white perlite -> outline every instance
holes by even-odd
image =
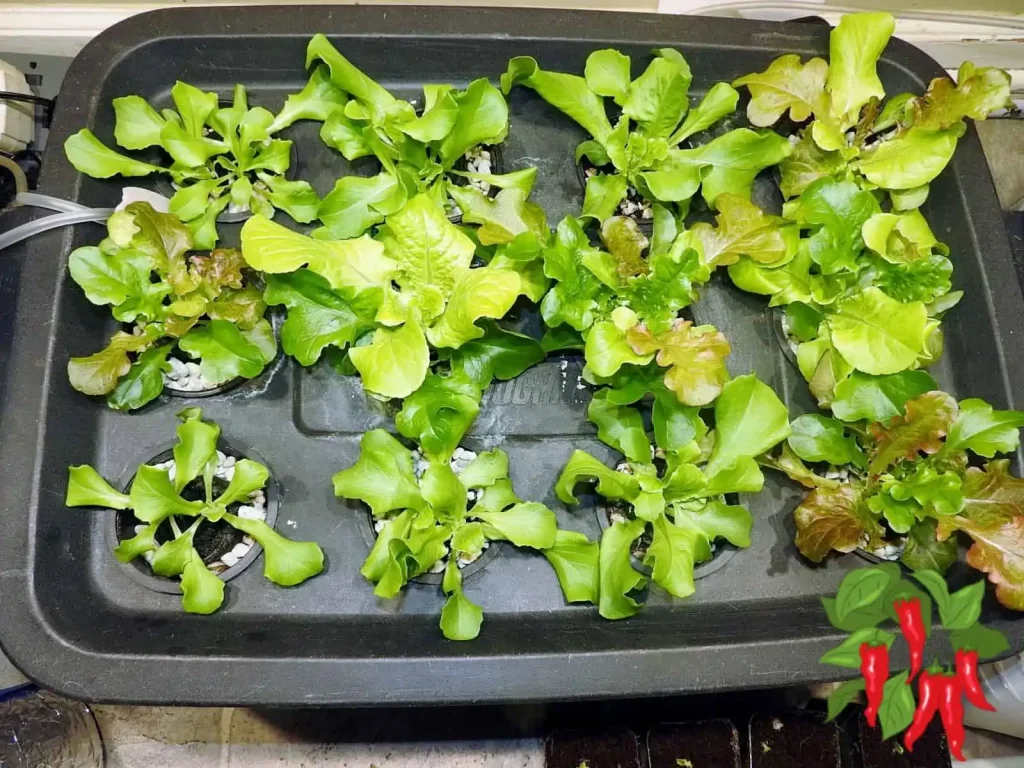
[[[492,174],[492,168],[491,153],[481,145],[479,145],[467,151],[464,156],[467,162],[467,171],[470,173],[487,174]],[[469,185],[474,187],[487,196],[490,192],[491,186],[488,182],[474,179],[469,179]]]
[[[450,461],[450,465],[456,476],[460,474],[478,457],[476,453],[457,446]],[[419,481],[431,464],[418,449],[412,452],[414,474]],[[489,546],[490,542],[485,541],[480,552],[470,556],[458,558],[458,567],[463,568],[477,560]],[[434,563],[428,571],[430,573],[439,573],[443,571],[450,555],[450,547],[448,554]],[[391,522],[390,520],[375,520],[374,525],[375,534],[380,534]],[[467,490],[467,500],[470,506],[482,495],[483,491]]]
[[[783,312],[781,315],[780,320],[781,327],[785,335],[786,342],[793,354],[796,355],[798,351],[800,341],[793,335],[788,315]]]
[[[651,203],[642,199],[635,200],[631,199],[636,194],[634,188],[630,187],[627,190],[627,197],[619,204],[618,211],[621,215],[636,218],[638,217],[644,220],[649,220],[653,219],[653,208]]]
[[[207,568],[215,573],[219,573],[235,565],[246,556],[255,544],[255,540],[246,534],[231,550],[221,555],[220,560],[209,563]],[[239,506],[235,513],[240,518],[265,521],[267,516],[267,505],[265,491],[261,489],[249,493],[248,504]],[[217,450],[218,464],[213,476],[230,483],[234,475],[236,460],[235,456],[229,456]],[[173,459],[160,463],[152,464],[154,468],[167,470],[169,479],[173,482],[175,478],[176,466]],[[142,555],[151,565],[155,552],[151,551]],[[147,526],[135,526],[135,534],[140,533]]]
[[[849,475],[849,470],[845,468],[838,468],[830,464],[829,467],[824,474],[825,479],[832,479],[840,481],[844,481],[848,479]]]
[[[887,561],[898,561],[902,555],[906,545],[906,540],[897,541],[899,542],[887,544],[872,551],[875,556]]]
[[[627,187],[627,195],[619,204],[617,211],[620,215],[647,220],[653,220],[653,206],[651,202],[640,198],[634,200],[630,198],[636,197],[636,190],[632,187]],[[586,169],[584,173],[585,177],[589,178],[598,174],[598,170],[592,167]]]
[[[185,362],[173,357],[169,357],[168,362],[171,367],[171,371],[164,374],[164,383],[167,388],[177,391],[197,392],[215,388],[219,385],[203,378],[199,364],[194,362]]]

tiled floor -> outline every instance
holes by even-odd
[[[347,731],[342,721],[334,733],[325,732],[323,719],[310,711],[287,711],[268,715],[245,709],[221,709],[115,706],[95,706],[94,713],[103,735],[109,768],[370,768],[542,768],[543,752],[540,739],[474,739],[431,742],[362,740],[377,735]]]

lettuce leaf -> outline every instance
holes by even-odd
[[[890,298],[878,288],[869,287],[837,306],[827,319],[833,345],[856,370],[875,375],[893,374],[917,365],[919,360],[926,355],[928,338],[932,327],[924,304],[920,302],[904,304]]]
[[[641,325],[627,331],[626,338],[632,351],[638,355],[648,356],[656,352],[656,359],[659,366],[668,368],[665,374],[665,385],[677,394],[680,401],[686,405],[695,406],[707,405],[717,398],[730,377],[724,363],[731,349],[723,334],[710,327],[694,327],[690,321],[679,320],[670,331],[655,335]]]
[[[611,620],[626,618],[639,612],[640,605],[634,596],[646,583],[646,579],[631,566],[631,554],[633,542],[644,532],[645,522],[639,519],[626,522],[618,522],[605,529],[600,542],[599,559],[600,586],[599,591],[599,613],[603,618]]]
[[[826,88],[831,98],[831,112],[841,121],[843,128],[856,124],[860,117],[860,110],[872,99],[882,99],[886,94],[876,71],[876,65],[895,28],[895,21],[891,14],[885,12],[845,14],[830,35],[830,58]]]
[[[665,169],[696,167],[702,172],[701,194],[710,207],[715,207],[715,199],[724,192],[748,199],[754,179],[761,170],[778,164],[792,153],[792,147],[786,139],[772,131],[754,131],[743,127],[731,131],[703,145],[692,149],[670,151]]]
[[[426,337],[418,321],[412,317],[397,329],[379,328],[375,331],[371,344],[353,347],[349,351],[349,358],[360,374],[363,384],[367,391],[384,398],[404,398],[416,391],[423,384],[429,369],[429,349]]]
[[[268,305],[284,305],[289,310],[281,329],[281,340],[283,351],[304,366],[314,365],[328,345],[343,349],[354,343],[363,335],[375,329],[375,316],[381,300],[381,292],[366,290],[357,293],[350,290],[333,290],[327,279],[308,269],[299,269],[293,272],[267,276],[265,296]]]
[[[710,475],[732,465],[739,459],[755,457],[766,452],[790,435],[791,431],[788,418],[788,410],[769,387],[751,374],[737,377],[725,385],[721,394],[715,403],[715,443],[705,471]]]
[[[359,499],[367,504],[375,518],[384,518],[388,512],[401,509],[420,509],[424,503],[413,470],[412,453],[387,432],[378,429],[365,433],[360,441],[360,456],[354,465],[335,474],[332,479],[336,496]]]
[[[799,55],[787,54],[776,59],[764,72],[747,75],[734,81],[732,86],[745,86],[750,90],[751,97],[747,107],[747,115],[752,125],[759,127],[771,127],[788,111],[791,121],[799,123],[818,113],[826,116],[829,108],[825,94],[825,85],[829,70],[829,64],[820,58],[813,58],[802,65]]]
[[[361,290],[388,286],[398,267],[397,262],[386,256],[384,246],[366,236],[348,240],[327,241],[311,238],[275,223],[261,215],[256,215],[247,220],[242,228],[241,237],[242,254],[248,264],[255,269],[270,274],[291,273],[304,266],[325,278],[333,289]]]
[[[838,418],[848,422],[862,421],[888,423],[895,417],[903,415],[907,401],[937,389],[936,381],[925,371],[907,371],[895,374],[874,376],[856,372],[836,385],[832,408],[833,414]]]

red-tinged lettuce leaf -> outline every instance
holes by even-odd
[[[713,402],[730,377],[724,362],[730,351],[729,343],[721,332],[713,329],[695,328],[690,321],[678,320],[670,331],[655,336],[644,325],[637,326],[627,331],[627,341],[636,354],[645,355],[657,352],[657,364],[668,369],[665,375],[665,385],[676,394],[682,403],[692,406],[702,406]]]
[[[860,546],[865,536],[872,540],[882,535],[882,529],[862,507],[862,488],[848,484],[833,488],[819,487],[809,493],[795,510],[794,515],[797,529],[796,545],[801,554],[814,562],[820,562],[833,550],[845,553],[852,552]]]
[[[119,379],[130,371],[132,363],[128,353],[139,353],[154,341],[151,334],[135,335],[119,331],[114,334],[106,348],[90,356],[70,358],[67,366],[70,384],[77,390],[89,395],[103,395],[112,392]]]
[[[994,67],[978,67],[968,61],[962,64],[958,72],[956,85],[947,77],[933,79],[925,93],[913,102],[913,126],[929,130],[946,129],[968,117],[975,120],[983,120],[993,111],[1012,105],[1010,96],[1011,80],[1007,71]]]
[[[952,532],[970,525],[978,529],[992,529],[1001,527],[1017,517],[1024,517],[1024,480],[1010,475],[1008,460],[995,460],[987,463],[984,469],[973,467],[967,469],[963,477],[962,491],[964,502],[960,516],[939,519],[938,536],[941,541],[948,538]]]
[[[208,255],[192,255],[189,259],[190,272],[206,287],[213,293],[211,297],[216,295],[222,287],[230,287],[238,289],[242,287],[243,277],[242,271],[247,265],[239,249],[215,249]]]
[[[922,453],[930,455],[937,453],[943,448],[943,440],[958,417],[958,407],[954,398],[949,394],[939,391],[932,391],[906,402],[904,416],[895,418],[888,427],[877,423],[870,428],[876,441],[869,466],[870,473],[877,476],[893,464],[903,460],[914,460]]]
[[[715,228],[706,223],[697,223],[690,228],[684,242],[700,251],[703,262],[711,267],[736,264],[743,255],[761,264],[781,264],[795,254],[798,232],[795,226],[781,218],[765,214],[759,207],[743,197],[727,193],[719,196],[715,201],[718,212]]]
[[[987,574],[990,581],[996,585],[996,596],[1000,603],[1013,610],[1024,611],[1024,516],[1017,516],[997,527],[984,527],[970,520],[962,520],[959,527],[975,541],[968,551],[966,561],[970,566]]]

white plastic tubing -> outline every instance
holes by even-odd
[[[91,209],[79,204],[35,193],[23,192],[14,197],[16,204],[46,209],[58,212],[53,215],[31,221],[5,232],[0,232],[0,252],[5,249],[28,238],[56,228],[87,222],[105,222],[115,210],[108,208]]]

